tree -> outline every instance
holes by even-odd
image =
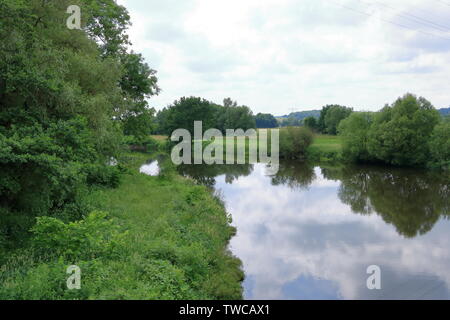
[[[334,105],[329,108],[326,113],[325,118],[325,132],[332,135],[336,135],[337,133],[337,129],[340,122],[348,117],[354,111],[350,108],[349,108],[342,106]]]
[[[414,95],[410,94],[406,94],[390,106],[386,106],[378,113],[375,116],[374,122],[369,131],[367,144],[370,155],[377,160],[390,164],[396,165],[413,166],[422,166],[430,159],[429,142],[435,126],[440,120],[440,115],[434,108],[429,101],[422,97],[418,98]]]
[[[156,71],[150,68],[141,55],[132,52],[123,54],[119,57],[123,67],[124,73],[119,83],[122,89],[124,98],[122,107],[118,112],[118,118],[122,121],[124,128],[125,135],[133,135],[139,140],[145,140],[148,135],[155,129],[155,110],[149,107],[146,99],[161,92],[157,84]]]
[[[112,0],[66,0],[52,1],[30,0],[1,0],[0,5],[0,34],[2,41],[0,49],[0,164],[2,168],[0,176],[0,236],[2,240],[18,234],[15,230],[29,231],[35,215],[58,215],[67,219],[80,219],[85,212],[79,197],[91,183],[116,185],[118,170],[105,164],[112,156],[117,156],[120,151],[123,127],[128,130],[144,127],[141,122],[152,110],[145,107],[145,99],[158,91],[154,72],[144,62],[140,55],[125,52],[128,45],[126,29],[129,24],[129,16],[125,9]],[[66,10],[72,3],[83,7],[83,30],[69,30],[64,23],[67,17]],[[125,126],[121,120],[132,119],[140,124],[125,121]]]
[[[234,101],[230,98],[228,97],[223,100],[223,106],[226,107],[236,107],[238,106],[236,101]]]
[[[276,119],[272,114],[268,114],[258,113],[255,117],[255,121],[257,129],[258,128],[274,128],[278,127],[278,123]]]
[[[349,159],[353,161],[370,161],[371,159],[367,146],[368,134],[373,121],[373,113],[369,112],[354,112],[347,118],[341,121],[338,130],[339,134],[342,136],[343,144],[343,154]]]
[[[324,106],[321,111],[320,114],[318,122],[318,126],[319,132],[324,133],[326,133],[325,117],[329,110],[333,105],[326,105],[328,106]]]
[[[305,126],[315,131],[318,130],[318,122],[317,118],[313,117],[308,117],[303,120],[304,127]]]
[[[435,127],[432,134],[430,138],[429,145],[431,156],[431,165],[435,167],[445,168],[450,169],[450,119],[443,121]]]
[[[203,131],[215,127],[216,122],[214,109],[209,101],[198,97],[183,97],[174,102],[163,114],[166,122],[164,128],[167,134],[170,134],[177,129],[181,128],[186,129],[193,135],[194,133],[194,121],[202,121]]]
[[[216,126],[214,127],[225,133],[227,129],[240,129],[247,130],[252,128],[256,128],[255,120],[252,112],[250,108],[246,106],[239,106],[237,102],[232,100],[229,98],[225,98],[223,101],[224,105],[223,106],[211,104],[215,111]]]
[[[115,0],[81,0],[83,7],[83,12],[89,14],[85,22],[85,29],[89,36],[99,44],[99,48],[103,57],[117,56],[122,54],[126,54],[127,47],[130,43],[129,38],[126,32],[131,23],[129,14],[125,7],[117,4]]]

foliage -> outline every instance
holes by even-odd
[[[229,98],[224,99],[224,106],[218,105],[198,97],[182,97],[170,106],[158,112],[157,119],[157,128],[156,133],[170,135],[175,129],[187,129],[193,136],[194,121],[202,121],[203,132],[211,128],[215,128],[221,130],[224,134],[227,129],[241,129],[245,130],[257,127],[251,109],[246,106],[240,106]]]
[[[313,141],[313,135],[311,131],[307,128],[303,127],[288,127],[280,130],[279,145],[280,158],[293,159],[301,159],[305,157],[306,151]]]
[[[399,99],[391,106],[387,106],[375,115],[374,122],[369,131],[367,147],[370,155],[375,159],[392,165],[423,166],[429,159],[429,148],[428,144],[435,125],[439,122],[440,116],[429,101],[421,97],[419,98],[411,94],[407,94]]]
[[[368,151],[367,145],[368,141],[368,133],[373,121],[373,113],[367,112],[353,112],[348,118],[341,121],[338,130],[343,142],[343,151],[347,158],[352,161],[371,161],[371,156]]]
[[[336,135],[337,133],[337,129],[341,121],[345,119],[350,116],[350,114],[354,111],[351,109],[346,107],[334,105],[329,108],[326,113],[324,121],[325,129],[325,133]]]
[[[318,130],[322,133],[335,135],[340,122],[341,121],[349,116],[353,110],[344,106],[336,105],[327,105],[322,108],[318,122]]]
[[[212,107],[210,102],[204,99],[196,97],[182,97],[167,108],[165,108],[157,114],[159,118],[164,120],[159,122],[160,127],[158,132],[170,134],[177,129],[183,128],[188,130],[193,136],[194,132],[194,121],[202,121],[204,131],[210,128],[214,128],[215,121],[214,116],[214,110]]]
[[[439,114],[434,108],[431,103],[422,97],[418,98],[411,94],[407,94],[390,105],[385,106],[381,111],[374,113],[359,112],[354,113],[339,126],[339,132],[343,139],[345,157],[353,161],[370,162],[380,162],[393,165],[425,167],[431,160],[433,167],[445,167],[449,160],[448,147],[448,126],[444,123],[436,126],[441,120]]]
[[[141,139],[143,139],[155,129],[155,109],[148,107],[147,99],[159,93],[160,89],[157,84],[156,71],[150,68],[145,62],[141,54],[130,53],[120,55],[120,60],[125,72],[120,81],[120,85],[124,93],[124,108],[122,108],[119,117],[123,123],[125,135],[133,135]]]
[[[449,120],[443,121],[435,127],[432,134],[430,138],[429,144],[431,156],[431,160],[430,165],[434,167],[445,168],[450,169],[450,118]]]
[[[48,217],[39,218],[37,224],[33,229],[34,236],[32,249],[16,254],[0,267],[0,298],[7,299],[240,299],[242,294],[241,282],[243,278],[240,261],[231,255],[227,248],[228,241],[235,233],[235,229],[230,226],[231,218],[227,215],[221,202],[212,197],[209,190],[177,176],[163,178],[151,177],[138,173],[138,166],[147,159],[148,155],[134,153],[127,155],[129,162],[128,168],[132,173],[124,176],[124,182],[116,189],[99,189],[91,195],[96,211],[83,220],[67,223]],[[82,274],[81,290],[68,290],[66,286],[66,268],[73,263],[81,268]],[[113,219],[106,217],[106,210]]]
[[[258,113],[255,117],[256,127],[259,128],[274,128],[278,127],[278,123],[276,119],[272,114],[268,114]]]
[[[105,257],[111,255],[123,242],[124,233],[119,232],[118,227],[113,220],[108,220],[105,212],[92,212],[83,220],[67,223],[67,224],[58,219],[50,217],[38,217],[36,225],[32,229],[33,236],[32,243],[38,253],[45,255],[59,257],[65,257],[68,261],[85,260],[94,259],[99,256]]]
[[[233,101],[229,98],[225,98],[224,101],[224,106],[213,105],[213,108],[215,108],[215,124],[214,128],[221,130],[221,132],[225,134],[227,129],[241,129],[245,130],[256,128],[256,124],[255,119],[252,112],[249,107],[245,106],[238,106],[237,102]]]
[[[120,177],[121,171],[115,166],[108,166],[96,164],[89,164],[84,169],[86,173],[86,180],[89,185],[96,185],[114,188],[118,187],[120,183]]]
[[[314,131],[317,131],[319,128],[318,123],[318,119],[314,117],[308,117],[303,120],[304,127],[305,126]]]

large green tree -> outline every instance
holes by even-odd
[[[116,183],[106,162],[119,152],[123,127],[137,127],[126,123],[133,117],[139,117],[145,109],[145,99],[157,92],[155,73],[143,61],[141,56],[126,51],[128,41],[125,31],[129,23],[129,16],[125,9],[111,0],[65,0],[53,1],[31,0],[1,0],[0,5],[0,138],[0,239],[12,238],[18,229],[27,231],[34,220],[24,217],[38,215],[56,215],[77,218],[86,213],[78,201],[88,184],[97,182]],[[66,25],[68,15],[66,11],[71,4],[81,6],[82,30],[70,30]],[[109,176],[115,181],[107,182]]]
[[[164,121],[162,131],[168,134],[170,134],[177,129],[187,129],[193,136],[194,132],[194,121],[202,121],[203,132],[204,131],[210,128],[215,128],[215,112],[210,102],[204,99],[197,97],[182,97],[160,113],[160,115],[164,116]]]
[[[272,114],[267,114],[259,113],[255,116],[255,120],[257,128],[274,128],[278,127],[278,123],[276,119]]]
[[[429,146],[429,142],[435,126],[440,120],[440,116],[429,101],[422,97],[417,98],[414,94],[407,94],[397,100],[390,106],[386,106],[378,113],[375,116],[374,122],[369,131],[367,144],[369,153],[376,159],[383,162],[394,165],[421,166],[427,163],[430,153]]]
[[[343,106],[339,106],[335,105],[336,106],[331,106],[326,113],[324,122],[325,124],[325,133],[336,135],[337,133],[337,129],[341,121],[345,119],[350,116],[350,114],[354,111],[350,108],[348,108]]]

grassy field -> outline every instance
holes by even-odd
[[[326,135],[318,134],[316,135],[315,135],[313,144],[309,147],[312,149],[321,151],[326,152],[341,152],[342,150],[342,142],[340,137],[338,136]]]

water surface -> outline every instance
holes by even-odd
[[[287,162],[282,163],[278,175],[267,176],[265,164],[223,166],[180,166],[180,172],[220,191],[228,211],[232,216],[238,233],[231,241],[231,251],[242,260],[246,278],[244,282],[244,294],[246,299],[450,299],[450,228],[449,213],[450,183],[448,178],[440,174],[416,170],[359,166],[335,168],[328,168]],[[371,265],[378,265],[381,269],[381,290],[368,290],[366,283],[368,276],[367,267]]]

